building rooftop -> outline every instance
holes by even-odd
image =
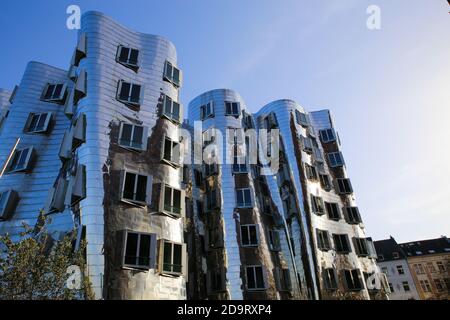
[[[450,240],[446,236],[442,236],[441,238],[425,240],[409,242],[400,244],[401,247],[407,256],[421,256],[431,254],[435,254],[450,253]]]
[[[384,240],[374,241],[374,245],[378,256],[378,261],[380,262],[385,261],[389,261],[402,259],[406,259],[406,255],[399,244],[396,241],[392,236],[391,238]]]

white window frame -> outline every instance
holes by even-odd
[[[324,202],[325,204],[325,209],[330,220],[339,221],[341,218],[341,214],[339,206],[339,204],[335,202]],[[335,215],[336,212],[336,217]]]
[[[246,264],[245,269],[246,287],[247,291],[257,291],[266,290],[267,288],[266,273],[264,267],[261,265],[247,265]],[[253,277],[255,284],[256,287],[252,288],[249,287],[248,271],[247,273],[248,268],[253,270]],[[263,287],[258,287],[256,272],[256,268],[260,268],[261,270],[262,277],[263,283]]]
[[[181,124],[182,120],[182,105],[167,95],[164,95],[162,108],[161,115],[176,124]],[[177,106],[178,110],[178,118],[174,117],[174,111]],[[166,108],[167,105],[170,105],[170,111],[167,111]]]
[[[129,67],[135,69],[139,68],[140,64],[140,50],[126,46],[122,45],[119,45],[117,50],[116,61],[117,62],[127,67]],[[121,55],[123,49],[128,49],[128,51],[127,60],[125,61],[120,60]],[[132,51],[137,51],[137,59],[136,63],[134,63],[130,62],[131,55]]]
[[[148,127],[133,124],[129,123],[121,122],[119,132],[118,144],[122,147],[138,151],[146,151],[147,149],[148,131]],[[132,145],[133,140],[136,126],[137,127],[143,128],[142,132],[142,136],[141,138],[142,142],[142,146],[141,148],[133,146]],[[133,127],[131,129],[131,140],[129,145],[127,145],[123,143],[122,142],[123,129],[125,125]]]
[[[244,224],[246,225],[241,225],[240,228],[241,246],[244,247],[255,247],[259,246],[260,242],[260,237],[259,232],[258,225],[254,224]],[[253,228],[255,229],[256,239],[256,243],[252,243],[250,234],[251,236],[250,229]],[[243,230],[244,228],[248,230],[247,231],[248,237],[247,238],[248,244],[244,244],[244,234]]]
[[[181,143],[178,141],[176,141],[167,136],[163,136],[161,151],[161,160],[164,162],[177,168],[181,167]],[[169,141],[170,143],[170,159],[166,159],[165,157],[166,147],[166,142]],[[173,150],[177,148],[178,148],[178,159],[174,159],[174,155],[177,153]]]
[[[253,208],[254,206],[253,202],[252,189],[250,188],[237,188],[235,193],[236,195],[236,207],[239,208]],[[242,193],[243,204],[241,206],[238,202],[238,193]],[[248,194],[249,198],[250,199],[246,199],[246,193]],[[250,203],[249,204],[247,200],[249,200]]]
[[[152,190],[152,183],[153,177],[150,175],[143,174],[132,170],[124,170],[122,171],[123,177],[122,185],[121,187],[120,200],[123,202],[132,204],[145,205],[143,206],[150,204],[151,199],[148,198],[150,197]],[[124,194],[127,174],[131,174],[135,175],[134,187],[133,192],[133,199],[125,198]],[[136,200],[137,188],[138,184],[139,176],[145,177],[147,178],[146,185],[145,196],[145,200],[141,201],[142,200]]]
[[[160,241],[160,248],[159,252],[160,258],[160,273],[164,275],[178,276],[182,276],[184,274],[186,266],[185,264],[187,263],[186,258],[186,245],[182,243],[178,243],[173,241],[162,239]],[[181,254],[180,261],[181,259],[180,271],[173,271],[174,253],[175,252],[174,247],[175,245],[181,247]],[[170,244],[171,246],[171,259],[170,263],[172,271],[168,271],[164,269],[164,265],[169,264],[164,261],[165,255],[165,244]]]

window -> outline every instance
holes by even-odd
[[[395,259],[399,259],[399,253],[397,252],[393,252],[393,258]]]
[[[424,268],[423,268],[422,264],[414,264],[414,267],[416,274],[425,274]]]
[[[251,191],[249,188],[245,188],[243,189],[237,189],[236,192],[236,197],[237,207],[240,208],[249,208],[253,207],[252,200]]]
[[[427,268],[430,273],[436,273],[436,270],[432,262],[428,262],[427,264]]]
[[[246,279],[247,289],[250,290],[263,290],[265,289],[265,285],[263,267],[261,266],[247,266],[246,268],[245,266],[246,274]]]
[[[320,136],[323,143],[326,143],[331,142],[336,140],[336,136],[334,130],[334,129],[331,128],[329,129],[320,130]]]
[[[125,246],[123,261],[123,267],[141,268],[148,269],[154,268],[155,264],[156,252],[156,234],[136,233],[138,232],[125,231]]]
[[[212,210],[220,208],[221,204],[221,198],[220,191],[216,188],[207,191],[205,195],[205,209],[208,211],[212,211]]]
[[[179,124],[183,121],[181,120],[182,114],[182,106],[171,98],[165,94],[163,103],[162,116],[176,123],[177,124]]]
[[[215,175],[217,175],[219,172],[219,168],[218,164],[214,161],[212,163],[208,163],[204,162],[203,166],[204,174],[205,177],[209,177]]]
[[[340,167],[345,165],[344,160],[341,152],[332,152],[334,153],[329,153],[328,156],[329,163],[331,167]]]
[[[441,272],[445,272],[446,270],[445,266],[444,266],[443,262],[439,261],[437,263],[438,270]]]
[[[18,197],[18,193],[13,190],[9,190],[7,191],[0,192],[0,221],[2,221],[10,219],[14,213],[16,207],[19,199]]]
[[[348,290],[353,291],[359,291],[363,289],[363,284],[360,277],[360,272],[357,268],[352,270],[344,270],[344,277],[346,285]]]
[[[431,292],[431,288],[430,284],[428,280],[420,280],[420,285],[423,291],[426,292]]]
[[[333,237],[336,253],[346,254],[352,251],[351,250],[349,240],[347,235],[345,234],[333,234]]]
[[[123,174],[122,195],[122,201],[140,204],[150,203],[150,195],[149,197],[150,189],[149,191],[152,179],[145,175],[141,175],[133,172],[126,172],[126,170]]]
[[[172,140],[168,137],[164,137],[162,145],[162,151],[161,156],[162,160],[172,165],[176,166],[180,166],[180,143]]]
[[[67,87],[66,84],[47,84],[47,85],[44,90],[43,94],[41,98],[42,100],[50,102],[60,102],[64,99]]]
[[[316,162],[322,163],[324,161],[322,153],[320,149],[316,147],[314,147],[313,150],[313,157]]]
[[[209,248],[215,249],[216,248],[223,248],[224,244],[223,239],[223,231],[222,227],[216,226],[215,227],[209,228],[206,235],[207,237],[207,241]]]
[[[338,180],[337,178],[338,192],[338,193],[343,194],[349,194],[353,193],[353,191],[350,179],[344,179],[339,178]]]
[[[178,189],[173,188],[168,185],[164,185],[163,192],[164,190],[163,197],[163,208],[162,212],[170,215],[174,215],[178,217],[182,215],[183,214],[182,205],[185,200],[182,191]]]
[[[281,250],[280,238],[280,234],[278,230],[269,230],[268,232],[269,244],[269,248],[272,252],[273,251],[277,252]]]
[[[168,61],[165,62],[164,80],[171,82],[174,86],[179,87],[181,86],[182,76],[181,71]]]
[[[396,268],[399,275],[404,275],[404,270],[402,265],[397,265]]]
[[[324,203],[321,197],[316,197],[318,196],[311,195],[311,199],[312,207],[313,212],[318,215],[322,215],[325,213],[324,210]]]
[[[148,128],[142,126],[124,123],[121,123],[119,135],[119,145],[123,147],[132,149],[134,150],[143,151],[147,150]]]
[[[327,251],[331,249],[331,247],[329,239],[329,235],[327,231],[316,229],[317,243],[318,248],[323,251]]]
[[[313,148],[312,141],[310,138],[302,136],[300,136],[300,139],[303,151],[309,154],[311,154],[313,152]]]
[[[403,289],[405,292],[409,292],[410,291],[410,287],[408,281],[403,281],[402,283]]]
[[[443,292],[445,287],[445,285],[442,280],[443,279],[434,279],[435,286],[438,292]]]
[[[194,178],[195,186],[199,187],[203,187],[203,175],[201,170],[194,169]]]
[[[186,265],[186,249],[184,244],[175,243],[165,240],[160,240],[160,253],[159,251],[160,258],[160,267],[161,273],[166,274],[178,276],[182,274],[183,270]]]
[[[318,178],[317,171],[315,167],[310,165],[306,163],[305,164],[305,171],[307,179],[314,181],[316,181]]]
[[[257,226],[255,225],[242,225],[241,228],[241,243],[243,247],[256,246],[258,246],[259,242],[258,237],[258,233]]]
[[[29,148],[20,149],[15,151],[8,169],[8,172],[12,173],[15,172],[24,172],[29,171],[35,152],[33,147],[27,147]]]
[[[337,283],[336,274],[335,270],[332,268],[325,268],[322,273],[324,282],[324,285],[325,289],[330,290],[336,290],[338,287]]]
[[[130,47],[119,46],[118,49],[116,60],[118,62],[125,66],[135,69],[139,68],[139,51],[136,49],[128,48]]]
[[[360,256],[369,256],[370,253],[369,250],[367,242],[367,239],[354,237],[353,239],[354,243],[355,250],[357,255]]]
[[[136,84],[124,81],[125,80],[120,80],[118,84],[118,86],[117,99],[122,102],[129,105],[138,106],[142,104],[143,96],[143,91],[141,85]]]
[[[285,268],[275,268],[274,270],[274,274],[276,285],[277,290],[280,291],[291,291],[292,289],[291,281],[290,277],[290,273],[289,269]]]
[[[391,283],[389,283],[389,288],[391,293],[392,293],[396,292],[394,290],[393,284]]]
[[[223,267],[219,267],[221,268],[215,268],[211,270],[208,271],[208,289],[209,293],[221,292],[226,290],[226,281],[225,277],[226,273]]]
[[[79,38],[78,41],[77,46],[73,55],[72,60],[71,62],[72,66],[78,66],[80,61],[85,57],[86,57],[86,47],[87,41],[86,34],[84,33],[82,33]]]
[[[347,223],[352,224],[358,224],[362,222],[362,220],[359,212],[359,208],[357,207],[345,207],[344,210]]]
[[[331,180],[330,182],[330,177],[326,174],[321,174],[319,175],[320,183],[321,185],[324,190],[329,191],[332,189]]]
[[[24,131],[24,132],[29,133],[47,133],[48,131],[50,122],[52,118],[52,113],[48,112],[50,113],[40,113],[36,114],[34,113],[30,113],[25,126]]]
[[[339,219],[340,221],[340,212],[338,203],[333,203],[325,202],[325,205],[326,209],[329,219],[338,221]]]
[[[225,102],[225,115],[227,116],[231,116],[238,117],[240,114],[240,103],[238,102]]]
[[[298,124],[304,127],[305,127],[309,126],[309,121],[308,117],[305,113],[298,111],[300,110],[295,110],[296,115],[296,119],[297,123]]]
[[[200,109],[200,116],[201,120],[204,120],[208,118],[214,117],[214,105],[213,101],[211,101],[206,104],[201,106]]]

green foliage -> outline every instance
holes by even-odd
[[[34,231],[25,225],[24,230],[21,234],[21,241],[13,242],[8,234],[0,237],[0,300],[58,300],[81,299],[92,299],[93,296],[88,278],[83,273],[86,268],[84,254],[86,243],[82,243],[77,251],[73,251],[72,235],[66,235],[61,241],[54,242],[49,235],[38,238],[33,237]],[[71,275],[67,272],[69,267],[76,265],[82,271],[77,289],[68,289],[67,284]]]

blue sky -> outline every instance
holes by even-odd
[[[309,110],[328,108],[332,110],[343,144],[343,151],[369,235],[378,240],[392,235],[400,242],[448,235],[450,228],[450,151],[448,139],[450,135],[450,43],[448,35],[450,28],[450,8],[446,0],[327,0],[313,1],[291,0],[257,0],[95,1],[43,1],[16,0],[3,3],[0,13],[0,38],[2,42],[0,65],[0,87],[10,88],[19,83],[27,61],[36,60],[67,69],[77,34],[65,27],[67,5],[78,4],[82,11],[97,10],[106,13],[124,25],[142,32],[162,35],[170,39],[177,47],[180,67],[185,71],[181,98],[185,105],[197,95],[209,89],[225,87],[238,90],[253,111],[276,98],[292,98]],[[366,28],[367,7],[373,4],[381,8],[381,30],[371,31]]]

